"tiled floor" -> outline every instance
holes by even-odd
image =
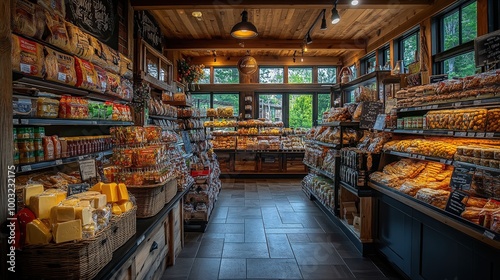
[[[221,279],[399,279],[395,273],[384,266],[382,271],[371,259],[363,258],[341,230],[330,221],[313,202],[309,201],[301,189],[300,179],[274,179],[270,180],[230,179],[223,181],[223,187],[210,221],[205,233],[186,233],[185,246],[174,266],[168,268],[164,274],[162,279],[201,279],[206,280]]]

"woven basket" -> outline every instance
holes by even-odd
[[[169,203],[175,196],[177,193],[177,181],[178,180],[174,179],[165,184],[165,204]]]
[[[112,260],[112,245],[110,241],[110,227],[107,227],[93,238],[76,242],[69,242],[57,244],[33,245],[26,246],[22,251],[18,253],[19,259],[17,263],[23,279],[91,279],[95,277],[103,267],[104,267]]]
[[[127,186],[128,191],[136,198],[137,211],[136,216],[138,218],[146,218],[154,216],[161,211],[161,210],[165,205],[165,183],[160,184],[144,186]]]
[[[114,216],[111,220],[110,229],[110,240],[112,247],[112,251],[115,251],[129,240],[136,232],[136,218],[137,206],[134,206],[132,209],[123,214],[118,216]]]

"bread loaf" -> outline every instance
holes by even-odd
[[[25,0],[14,0],[12,8],[12,31],[17,33],[31,37],[35,35],[37,31],[35,23],[35,4],[29,2]]]
[[[13,70],[34,76],[42,77],[42,70],[44,62],[43,55],[43,47],[39,44],[35,42],[19,37],[15,35],[12,35],[12,64]]]
[[[46,46],[45,48],[47,55],[45,58],[45,78],[56,82],[63,83],[74,86],[77,82],[75,67],[75,61],[73,56],[67,55],[54,50]]]

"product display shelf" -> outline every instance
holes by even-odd
[[[461,232],[493,247],[496,249],[500,249],[500,234],[491,231],[460,217],[410,196],[400,192],[398,190],[370,180],[368,184],[371,188],[400,202],[428,216]]]
[[[193,105],[192,103],[185,101],[164,101],[162,102],[168,105],[182,107],[192,107]]]
[[[500,173],[500,169],[494,168],[489,167],[466,162],[454,161],[453,164],[453,166],[457,167],[461,167],[465,168],[472,169],[472,170],[477,169],[491,172]]]
[[[449,101],[437,104],[429,104],[420,106],[399,108],[397,110],[398,113],[414,112],[419,111],[425,111],[445,109],[451,109],[473,107],[480,106],[480,107],[500,105],[500,97],[492,97],[494,98],[489,97],[489,98],[480,99],[476,98],[471,98],[470,100],[458,101],[460,100],[454,101]]]
[[[13,121],[14,125],[26,125],[49,126],[109,126],[130,126],[134,124],[133,122],[124,121],[102,120],[73,119],[62,119],[58,118],[56,119],[52,119],[36,118],[14,117]]]
[[[81,160],[91,157],[99,157],[108,156],[113,154],[113,150],[108,150],[106,151],[89,154],[72,157],[64,158],[51,161],[47,161],[28,164],[22,164],[16,165],[16,173],[19,174],[39,170],[50,168],[72,163],[75,163]]]
[[[174,207],[179,202],[181,203],[184,196],[190,189],[193,183],[193,182],[182,191],[178,192],[172,200],[164,206],[164,207],[159,213],[152,217],[144,219],[137,219],[137,227],[136,234],[131,238],[121,247],[114,252],[111,262],[103,268],[95,278],[96,279],[118,279],[117,277],[123,269],[127,269],[128,264],[128,260],[133,259],[141,244],[153,237],[154,231],[157,226],[165,220]],[[172,249],[173,244],[168,244],[169,248],[168,253],[172,255],[173,251]],[[149,252],[151,252],[158,249],[153,244]]]
[[[319,124],[319,126],[336,127],[357,127],[359,126],[359,122],[353,121],[343,122],[337,121],[333,121],[335,122],[328,122]]]
[[[340,186],[344,188],[346,190],[350,192],[354,195],[358,197],[369,197],[373,196],[373,190],[369,188],[363,187],[365,188],[355,188],[347,183],[342,181],[340,181]]]
[[[434,130],[412,129],[385,129],[382,131],[386,132],[400,134],[407,134],[427,136],[444,136],[449,137],[472,138],[481,138],[496,139],[500,139],[500,133],[496,132],[468,132],[458,131],[438,130]]]
[[[338,148],[340,146],[339,144],[327,143],[319,141],[313,140],[306,140],[305,142],[308,144],[314,144],[326,147],[333,148]]]
[[[315,166],[307,162],[303,162],[306,166],[315,172],[316,172],[334,181],[336,180],[336,178],[335,174],[333,174]]]
[[[177,121],[177,118],[175,117],[164,116],[154,115],[149,115],[149,118],[154,119],[162,119],[166,120]]]
[[[453,160],[451,159],[439,158],[437,157],[427,156],[416,154],[401,152],[387,150],[383,153],[390,155],[407,158],[414,159],[424,160],[437,162],[449,165],[453,164]]]

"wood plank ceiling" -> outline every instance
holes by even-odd
[[[301,55],[301,42],[305,37],[309,29],[317,19],[322,9],[316,5],[306,8],[296,8],[284,5],[280,8],[254,7],[247,9],[250,22],[256,26],[259,33],[258,40],[277,41],[296,40],[284,47],[260,49],[256,47],[249,48],[241,45],[243,41],[231,38],[230,31],[233,25],[241,21],[241,8],[234,9],[229,6],[207,7],[191,6],[184,4],[179,8],[172,6],[161,9],[150,10],[160,24],[163,32],[167,39],[167,48],[176,49],[175,45],[187,41],[192,42],[193,48],[185,47],[181,50],[182,54],[188,56],[211,56],[214,49],[218,56],[243,56],[249,49],[254,56],[292,56],[297,50],[297,57]],[[347,41],[357,43],[358,50],[366,48],[366,41],[375,35],[381,29],[387,26],[392,19],[406,12],[417,13],[423,9],[425,5],[416,6],[412,5],[389,5],[365,8],[361,5],[355,8],[345,5],[339,7],[341,21],[334,26],[330,21],[332,4],[322,7],[326,10],[327,30],[320,30],[321,19],[318,20],[310,35],[314,41],[308,47],[307,56],[331,56],[342,57],[355,50],[332,45],[325,47],[319,43],[315,46],[315,42],[324,42],[333,41],[340,42]],[[196,18],[191,14],[195,12],[202,12],[202,18]],[[211,40],[225,43],[220,45],[210,44]],[[251,40],[246,40],[248,46]]]

